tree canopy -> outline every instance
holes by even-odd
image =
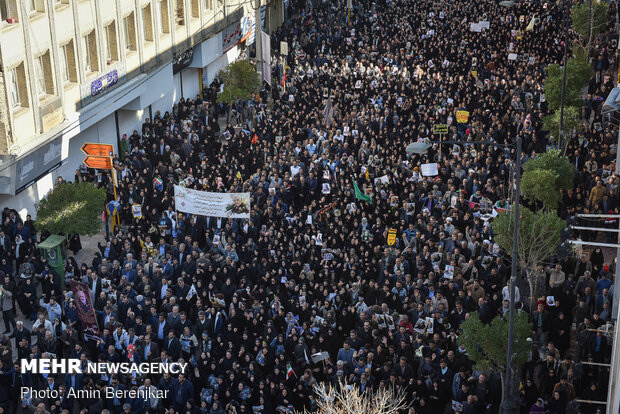
[[[524,172],[522,177],[521,190],[526,198],[533,200],[541,201],[548,209],[557,209],[561,196],[561,190],[565,191],[573,188],[574,172],[574,168],[569,159],[561,155],[559,150],[550,150],[532,158],[525,163],[523,168]]]
[[[255,68],[246,60],[238,60],[219,72],[218,76],[224,84],[224,89],[217,99],[218,103],[223,103],[230,104],[240,100],[246,100],[250,98],[252,94],[259,90],[261,83],[260,78]]]
[[[548,258],[555,255],[561,239],[560,232],[565,226],[564,221],[560,219],[555,211],[543,211],[535,212],[521,205],[520,210],[517,243],[517,258],[520,269],[525,270],[530,290],[529,303],[531,309],[537,293],[538,285],[536,281],[537,272]],[[511,252],[513,241],[514,215],[512,211],[501,213],[493,220],[492,227],[496,241],[504,251]]]
[[[467,354],[474,363],[475,369],[488,372],[493,371],[501,372],[505,370],[508,342],[508,321],[500,316],[495,317],[489,324],[483,324],[476,311],[460,325],[461,332],[458,338],[458,343],[465,345]],[[515,315],[513,351],[517,356],[513,360],[513,369],[519,369],[528,359],[531,346],[527,339],[531,332],[531,326],[527,313],[519,312]]]
[[[581,107],[582,103],[581,94],[583,88],[589,81],[594,73],[592,66],[584,59],[574,57],[567,61],[567,73],[565,103],[566,106],[572,106]],[[561,94],[562,88],[563,68],[557,64],[552,64],[547,67],[547,77],[544,82],[544,86],[545,98],[551,110],[556,111],[561,107]]]
[[[572,9],[572,26],[575,31],[579,33],[582,38],[589,43],[599,34],[602,33],[605,28],[608,18],[608,8],[607,4],[603,2],[592,1],[575,5]],[[590,16],[590,5],[592,8],[592,12]]]
[[[367,387],[363,392],[358,384],[349,384],[342,382],[336,387],[328,383],[320,383],[314,386],[313,390],[317,397],[317,410],[312,413],[319,414],[398,414],[404,412],[409,406],[406,396],[403,389],[397,390],[391,387],[378,387],[375,391]],[[309,414],[308,409],[302,412],[298,410],[297,414]]]
[[[551,170],[536,169],[522,175],[521,190],[524,196],[529,200],[542,202],[545,207],[552,209],[556,209],[560,201],[561,195],[556,189],[557,173]]]
[[[105,206],[106,196],[105,189],[99,188],[94,184],[83,182],[81,183],[65,183],[56,185],[36,206],[37,216],[37,226],[42,231],[46,231],[52,234],[66,234],[93,235],[99,232],[102,222],[100,217]]]
[[[565,226],[564,221],[560,219],[554,211],[536,213],[521,204],[519,213],[520,213],[517,244],[518,250],[518,259],[522,268],[528,269],[540,264],[543,260],[555,254],[560,241],[560,232]],[[506,252],[511,252],[513,241],[514,214],[510,211],[499,214],[493,221],[492,228],[497,242]]]
[[[572,106],[565,106],[563,124],[564,122],[564,133],[565,135],[578,128],[580,124],[580,111],[578,107]],[[558,143],[561,112],[556,110],[554,113],[547,115],[543,118],[543,129],[548,131],[553,138],[552,141]]]

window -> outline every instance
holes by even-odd
[[[153,26],[151,12],[151,8],[150,4],[142,9],[143,19],[143,35],[145,41],[153,41]]]
[[[116,25],[114,21],[112,23],[104,27],[105,43],[105,50],[107,63],[110,64],[114,61],[119,61],[118,52],[118,46],[116,30]]]
[[[169,11],[168,6],[168,0],[161,0],[159,3],[159,8],[158,19],[159,27],[162,33],[170,33]]]
[[[45,96],[54,94],[53,78],[51,68],[50,54],[48,50],[44,55],[35,58],[34,62],[35,70],[34,70],[36,89],[37,94],[40,98],[44,98]]]
[[[84,36],[82,39],[83,61],[84,70],[87,72],[91,72],[92,70],[92,66],[90,56],[91,55],[89,42],[88,41],[88,36]]]
[[[18,13],[17,12],[17,5],[16,0],[0,0],[0,17],[2,21],[7,21],[14,22],[17,18]]]
[[[98,59],[96,42],[95,31],[93,30],[87,35],[82,37],[83,60],[83,64],[85,72],[98,72]]]
[[[43,0],[27,0],[26,3],[28,10],[29,13],[31,14],[39,12],[43,12],[45,11],[44,2]]]
[[[66,83],[70,81],[69,67],[68,48],[68,44],[60,47],[60,73],[63,83]]]
[[[200,1],[198,0],[191,0],[191,14],[193,18],[199,18],[200,16],[200,12],[199,8]]]
[[[40,57],[35,59],[35,77],[37,89],[38,96],[43,96],[46,94],[45,85],[45,77],[43,69],[43,59],[44,58]]]
[[[73,40],[60,47],[60,73],[63,84],[71,82],[77,82],[77,71],[75,59],[75,54]]]
[[[13,108],[24,107],[29,107],[27,83],[24,63],[22,62],[16,67],[7,71],[7,89],[9,101],[9,105]]]
[[[124,18],[125,47],[129,51],[136,51],[136,35],[134,14],[132,11],[129,15]]]
[[[16,107],[21,105],[18,79],[17,68],[12,68],[8,73],[7,86],[9,98],[9,103],[11,107]]]
[[[206,10],[213,10],[213,0],[205,0],[205,6]]]
[[[175,20],[176,24],[180,25],[184,25],[185,23],[184,4],[184,0],[174,0],[176,1],[175,14]]]

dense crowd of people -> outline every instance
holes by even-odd
[[[355,384],[362,390],[403,390],[412,413],[496,413],[501,405],[502,387],[499,373],[478,371],[459,338],[459,326],[470,316],[488,322],[509,312],[510,259],[494,241],[492,210],[512,208],[512,161],[519,155],[525,163],[554,144],[541,122],[548,111],[543,89],[546,65],[561,61],[564,45],[562,2],[518,2],[508,9],[491,0],[459,2],[395,0],[354,8],[347,23],[346,2],[290,2],[288,23],[272,36],[273,44],[288,41],[290,55],[273,59],[273,90],[232,108],[216,104],[218,81],[199,98],[183,99],[170,111],[145,120],[141,130],[124,136],[118,160],[120,223],[99,246],[100,252],[83,264],[67,258],[64,277],[88,284],[102,336],[85,342],[74,298],[36,248],[42,237],[32,219],[5,208],[0,231],[1,275],[0,299],[5,335],[0,344],[0,412],[34,411],[38,413],[270,413],[317,409],[316,383]],[[533,352],[518,376],[521,413],[603,413],[605,406],[583,403],[576,409],[575,400],[600,401],[606,398],[610,368],[586,362],[609,363],[611,351],[609,334],[615,264],[599,249],[585,249],[562,260],[550,257],[535,298],[531,297],[527,281],[519,275],[515,307],[531,315]],[[614,175],[617,129],[601,115],[601,106],[613,85],[615,36],[611,30],[599,37],[591,54],[595,73],[583,102],[582,125],[565,150],[575,168],[574,189],[564,193],[558,213],[563,219],[577,212],[618,213],[618,176]],[[22,372],[16,360],[51,357],[98,361],[184,361],[191,367],[182,375],[45,375]],[[192,216],[175,211],[174,184],[205,191],[252,193],[250,220]],[[168,389],[166,398],[97,400],[66,398],[67,389],[103,389]],[[434,124],[448,124],[445,140],[469,141],[461,145],[434,145],[423,155],[408,155],[404,149],[409,143],[432,137]],[[114,196],[110,174],[81,167],[73,181],[92,181],[107,189],[110,201]],[[59,399],[20,398],[21,385],[61,390]],[[523,139],[523,154],[482,143],[512,144],[518,133]],[[422,164],[437,162],[437,175],[422,175]],[[466,121],[457,123],[456,111],[469,111]],[[397,229],[395,244],[388,245],[388,230]],[[223,129],[217,119],[227,114],[232,121]],[[609,11],[611,29],[616,15],[613,2]],[[134,215],[133,204],[141,204],[142,215]],[[489,28],[470,29],[482,20]],[[79,250],[79,240],[74,237],[70,247]],[[603,235],[582,233],[584,240]],[[31,332],[23,324],[34,320]],[[525,30],[534,16],[533,30]]]

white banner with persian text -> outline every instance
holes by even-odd
[[[250,218],[250,193],[217,193],[194,190],[175,185],[175,206],[177,211],[186,213],[213,217],[236,218]]]

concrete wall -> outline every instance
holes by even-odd
[[[122,137],[122,134],[127,134],[128,138],[136,129],[140,134],[144,119],[149,116],[148,112],[148,108],[141,110],[118,110],[117,113],[119,125],[119,132]]]
[[[198,73],[198,69],[192,68],[187,68],[182,71],[183,95],[184,98],[194,99],[198,94],[199,96],[200,89]]]
[[[35,204],[53,187],[53,180],[52,173],[49,173],[48,175],[23,191],[15,196],[5,195],[7,194],[0,195],[0,206],[3,208],[7,206],[18,211],[23,220],[28,213],[35,217]]]
[[[207,82],[204,83],[207,85],[209,85],[217,75],[220,70],[225,68],[229,64],[236,61],[240,54],[240,50],[238,46],[235,46],[226,53],[216,59],[209,64],[206,69],[207,73],[206,78]]]
[[[87,129],[76,136],[69,141],[69,156],[58,169],[52,172],[56,180],[58,176],[62,176],[67,181],[73,181],[76,169],[78,169],[83,160],[85,155],[81,150],[82,145],[86,143],[98,143],[113,144],[116,153],[117,149],[117,143],[116,127],[115,123],[114,114],[110,114],[96,124]]]

